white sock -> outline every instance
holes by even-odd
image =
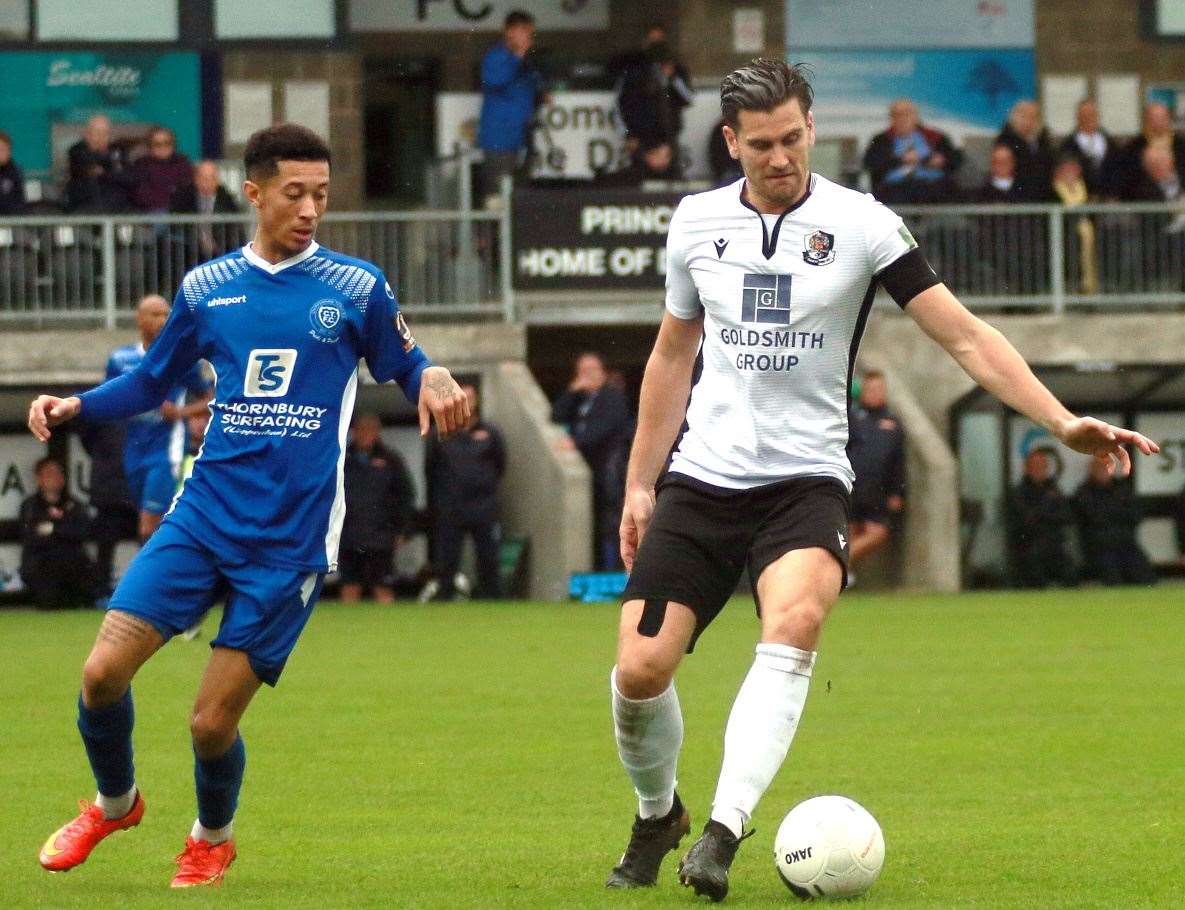
[[[726,728],[723,763],[710,817],[726,826],[740,838],[757,804],[783,763],[794,735],[806,700],[816,654],[786,645],[763,643],[757,646],[755,660],[735,699]]]
[[[123,795],[111,797],[98,793],[94,802],[103,812],[106,819],[115,819],[125,817],[134,806],[137,793],[137,788],[135,784]]]
[[[639,816],[643,818],[662,817],[671,811],[675,791],[677,763],[683,737],[683,721],[678,698],[673,683],[662,693],[652,698],[636,700],[624,697],[616,686],[616,667],[611,675],[612,711],[619,755],[639,798]]]
[[[204,840],[213,845],[222,843],[232,838],[233,834],[233,820],[224,827],[216,829],[210,829],[201,825],[200,821],[196,820],[191,830],[191,837],[196,840]]]

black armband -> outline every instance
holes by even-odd
[[[899,306],[903,308],[917,295],[941,282],[921,251],[916,247],[897,259],[875,276]]]

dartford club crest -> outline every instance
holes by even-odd
[[[310,311],[309,318],[312,331],[315,337],[326,342],[336,342],[339,338],[342,330],[343,312],[340,304],[336,300],[326,299],[315,303]]]
[[[822,266],[831,263],[835,257],[834,244],[835,236],[822,230],[818,230],[805,236],[803,258],[806,263],[815,266]]]

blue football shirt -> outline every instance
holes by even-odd
[[[184,454],[186,430],[184,420],[166,421],[158,408],[135,416],[127,421],[124,460],[125,470],[130,473],[157,464],[168,464],[176,476]],[[108,380],[127,374],[139,367],[147,352],[141,343],[119,347],[110,356],[106,370]],[[187,391],[198,396],[209,392],[209,384],[204,378],[200,365],[195,364],[170,391],[166,399],[179,407],[184,405]]]
[[[218,553],[272,566],[318,572],[334,570],[345,509],[343,475],[346,436],[353,410],[360,358],[378,382],[397,380],[411,400],[417,400],[420,374],[430,363],[409,333],[390,286],[377,266],[311,244],[302,253],[276,264],[266,262],[247,246],[196,268],[184,278],[167,323],[138,368],[137,385],[156,390],[172,386],[202,357],[212,365],[216,378],[212,417],[190,478],[166,518]],[[101,388],[83,396],[83,413],[117,411],[120,406]]]

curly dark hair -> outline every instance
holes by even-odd
[[[281,123],[255,132],[248,140],[244,155],[244,161],[247,178],[257,183],[276,175],[279,161],[320,161],[331,162],[331,153],[328,144],[312,130],[294,123]]]

